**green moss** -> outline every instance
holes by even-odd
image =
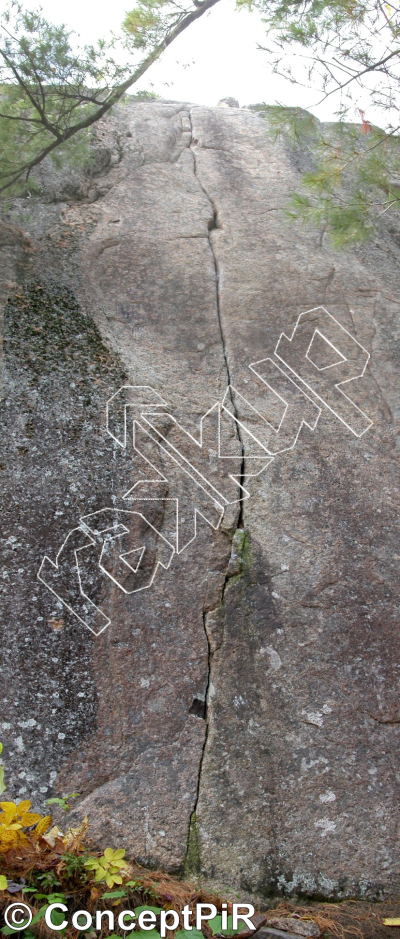
[[[99,390],[106,372],[107,379],[117,386],[124,382],[124,375],[118,360],[106,347],[93,320],[83,314],[73,293],[69,288],[50,282],[43,283],[35,282],[20,290],[8,301],[5,313],[5,353],[9,361],[13,359],[18,361],[18,368],[26,372],[29,382],[35,386],[47,377],[62,384],[66,382],[80,395],[86,407],[90,404],[94,389]]]
[[[239,541],[241,558],[242,568],[247,570],[251,565],[252,561],[252,557],[250,543],[250,538],[248,529],[244,528],[242,529],[238,529],[235,535],[240,535]]]
[[[230,574],[228,572],[224,593],[249,573],[252,565],[252,556],[250,544],[250,539],[248,530],[244,528],[240,528],[235,531],[232,541],[231,560],[234,560],[234,573]]]
[[[184,873],[186,877],[194,874],[199,875],[201,874],[202,865],[201,858],[201,843],[199,827],[196,812],[192,812],[187,841],[187,845],[184,866]]]

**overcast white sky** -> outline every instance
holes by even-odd
[[[152,90],[162,97],[214,106],[222,97],[231,96],[238,100],[240,106],[262,102],[306,106],[322,120],[333,120],[338,103],[333,96],[323,106],[314,107],[320,96],[317,91],[303,88],[273,74],[266,53],[257,50],[257,43],[265,44],[265,29],[259,14],[234,10],[234,0],[221,0],[216,7],[186,30],[166,52],[161,61],[151,67],[135,90],[143,89]],[[53,22],[64,23],[79,34],[83,44],[109,34],[111,30],[118,31],[126,13],[135,3],[128,0],[35,0],[24,0],[24,6],[31,9],[41,5],[45,17]],[[359,121],[359,115],[355,112],[351,119]]]

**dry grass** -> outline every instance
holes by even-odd
[[[400,903],[396,908],[393,904],[383,903],[370,903],[362,901],[344,901],[340,903],[313,903],[308,905],[291,902],[282,902],[267,914],[267,922],[278,915],[283,917],[295,914],[296,918],[313,920],[318,926],[322,937],[332,939],[386,939],[400,939],[400,929],[387,927],[382,924],[385,917],[399,915]]]

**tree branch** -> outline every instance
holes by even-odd
[[[328,92],[314,105],[317,106],[325,101],[331,94],[335,93],[339,90],[342,90],[353,81],[359,80],[362,76],[368,73],[380,70],[382,66],[386,64],[390,60],[400,54],[400,47],[399,47],[377,62],[372,64],[359,72],[337,87]]]
[[[178,22],[126,80],[118,86],[94,112],[76,123],[61,133],[49,122],[12,62],[7,61],[5,53],[0,50],[2,55],[31,102],[40,115],[43,126],[57,138],[40,151],[37,156],[26,162],[0,187],[0,194],[24,176],[28,177],[31,171],[61,144],[69,140],[80,131],[86,129],[95,123],[107,113],[114,105],[118,103],[131,86],[135,84],[176,38],[193,23],[219,2],[221,0],[205,0],[183,17]]]
[[[0,53],[7,65],[11,70],[15,77],[18,83],[23,89],[25,93],[31,102],[31,103],[40,116],[41,122],[46,129],[60,141],[60,137],[56,128],[48,121],[44,112],[30,90],[28,86],[19,73],[13,62],[8,60],[7,56],[3,50],[0,50]]]

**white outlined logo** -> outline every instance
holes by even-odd
[[[28,905],[20,901],[8,905],[4,913],[4,917],[5,923],[8,928],[16,931],[20,931],[28,928],[32,921],[33,917],[32,911]]]
[[[358,388],[349,384],[363,377],[370,357],[364,347],[322,306],[300,314],[290,336],[281,333],[273,355],[249,365],[254,384],[244,393],[231,385],[220,402],[216,402],[201,418],[197,437],[187,431],[169,411],[167,402],[150,386],[123,386],[108,400],[106,408],[106,429],[118,449],[134,457],[140,471],[134,484],[120,494],[121,508],[107,507],[80,518],[78,526],[69,532],[54,561],[45,555],[37,577],[91,632],[98,636],[110,624],[110,620],[93,598],[107,582],[127,595],[149,589],[161,569],[168,570],[175,554],[180,555],[196,538],[198,517],[203,518],[214,531],[220,526],[227,508],[250,497],[249,482],[261,474],[278,456],[295,449],[303,426],[314,432],[324,407],[357,438],[363,436],[373,423],[348,394]],[[150,520],[159,505],[168,510],[169,525],[168,538],[160,530],[161,525]],[[238,460],[237,443],[238,431],[243,444],[247,469],[243,477],[232,471]],[[249,400],[256,385],[256,400]]]

